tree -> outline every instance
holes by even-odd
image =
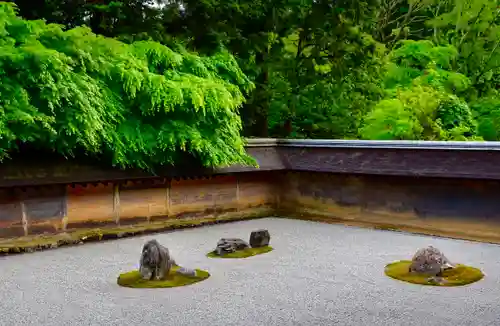
[[[471,108],[473,111],[474,117],[478,124],[477,131],[478,129],[478,135],[482,137],[484,140],[491,141],[496,141],[500,140],[500,99],[497,97],[484,97],[477,101],[471,103]]]
[[[0,3],[0,108],[0,152],[4,158],[21,145],[26,144],[71,156],[81,151],[90,156],[98,157],[113,165],[148,169],[177,162],[187,152],[206,166],[222,166],[237,163],[255,163],[245,154],[243,141],[240,135],[241,123],[238,110],[244,101],[244,92],[252,91],[253,85],[240,69],[232,56],[226,52],[220,52],[208,57],[201,57],[181,49],[176,52],[165,46],[151,41],[141,41],[130,44],[95,34],[84,26],[64,31],[61,26],[40,21],[29,21],[16,16],[14,6],[8,3]]]
[[[500,8],[495,0],[448,0],[439,5],[441,9],[435,17],[427,23],[435,29],[435,42],[441,45],[449,44],[456,48],[459,54],[456,59],[454,69],[470,78],[472,84],[471,93],[468,98],[472,100],[489,95],[500,87]]]
[[[116,37],[128,42],[151,39],[157,41],[166,42],[170,40],[166,34],[164,26],[170,20],[169,12],[163,12],[166,0],[40,0],[36,1],[26,0],[12,0],[19,9],[19,13],[23,18],[31,20],[38,19],[43,19],[50,23],[60,24],[67,28],[72,28],[86,24],[94,33],[110,37]]]
[[[368,113],[364,120],[364,124],[360,131],[360,137],[367,139],[411,139],[434,140],[458,140],[477,139],[477,124],[474,119],[472,111],[465,100],[459,96],[467,91],[470,85],[469,79],[464,75],[451,71],[453,62],[458,55],[456,48],[449,46],[443,47],[434,45],[431,41],[404,41],[389,54],[390,61],[388,62],[384,84],[386,88],[386,98],[377,104],[372,111]]]
[[[380,6],[376,12],[376,25],[373,31],[373,35],[375,39],[391,48],[399,41],[404,39],[421,40],[431,35],[432,28],[425,24],[432,18],[433,10],[435,7],[435,0],[381,0]],[[436,5],[439,9],[440,4]]]
[[[274,136],[297,137],[316,137],[339,138],[356,136],[360,116],[371,106],[371,101],[379,97],[378,81],[380,62],[384,54],[384,47],[363,30],[368,29],[373,23],[376,1],[339,1],[334,4],[327,1],[316,1],[301,5],[301,10],[296,13],[293,33],[280,39],[284,46],[277,48],[281,51],[274,55],[270,68],[271,74],[271,113],[270,126]]]
[[[24,18],[35,19],[42,18],[71,28],[85,24],[95,33],[116,38],[126,43],[155,40],[182,54],[185,48],[207,56],[220,55],[222,48],[234,56],[241,70],[255,86],[239,111],[245,136],[329,138],[384,137],[428,139],[497,139],[498,101],[500,85],[500,9],[496,0],[356,0],[352,1],[302,0],[168,0],[15,0]],[[390,121],[393,128],[389,132],[382,119]],[[432,100],[425,92],[437,97]]]
[[[336,65],[330,71],[340,76],[342,68],[348,70],[354,65],[361,65],[360,59],[366,54],[362,50],[369,50],[369,46],[356,46],[361,44],[362,27],[370,25],[377,0],[337,1],[307,1],[289,0],[271,1],[267,0],[237,1],[194,1],[188,0],[174,2],[177,8],[181,2],[184,10],[180,24],[186,32],[185,36],[196,50],[205,52],[223,45],[236,56],[242,69],[256,83],[256,89],[251,95],[242,112],[244,120],[247,124],[247,135],[267,137],[269,128],[274,132],[278,129],[283,129],[279,133],[286,135],[284,124],[294,127],[294,121],[300,114],[297,110],[299,90],[306,89],[328,97],[332,94],[324,92],[331,88],[325,84],[314,90],[313,84],[325,78],[316,70],[315,66]],[[290,49],[290,40],[296,36],[294,49]],[[277,99],[284,94],[290,94],[287,99]],[[288,87],[287,91],[273,87]],[[269,120],[276,118],[283,119],[279,121]],[[279,113],[274,110],[279,107]]]
[[[241,1],[199,0],[176,0],[170,2],[164,10],[178,12],[179,7],[183,8],[181,14],[167,26],[167,33],[177,36],[186,42],[188,47],[203,53],[210,53],[224,47],[234,54],[243,70],[256,85],[255,91],[251,93],[242,111],[242,116],[246,126],[244,134],[264,137],[268,137],[268,122],[270,97],[269,86],[270,79],[269,72],[273,54],[280,45],[276,40],[286,35],[293,26],[290,19],[301,2],[296,0],[245,0]]]

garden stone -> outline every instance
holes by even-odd
[[[183,267],[180,267],[176,272],[183,275],[192,277],[196,277],[197,274],[195,269],[191,269]]]
[[[419,249],[414,256],[411,264],[408,271],[424,274],[428,274],[434,276],[440,276],[443,271],[454,267],[441,251],[434,247],[430,246],[428,247]]]
[[[140,261],[140,266],[139,270],[141,274],[143,279],[148,280],[163,280],[169,273],[172,267],[175,263],[174,259],[170,255],[169,250],[154,239],[153,239],[144,244],[141,254]]]
[[[255,248],[268,246],[270,241],[270,235],[269,231],[264,229],[259,229],[261,230],[256,230],[251,232],[250,238],[249,242],[251,247]]]
[[[218,241],[217,246],[215,250],[215,253],[220,256],[240,250],[244,250],[245,249],[250,248],[249,244],[243,240],[242,239],[234,238],[223,238]]]

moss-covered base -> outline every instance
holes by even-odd
[[[206,271],[196,269],[196,276],[188,276],[177,273],[175,271],[181,267],[175,266],[170,272],[168,277],[164,280],[146,280],[142,279],[140,272],[138,270],[125,273],[119,275],[117,282],[120,286],[132,288],[167,288],[184,286],[196,283],[204,280],[210,277],[210,274]]]
[[[217,255],[214,250],[206,255],[208,256],[206,257],[213,258],[246,258],[262,254],[269,252],[273,250],[273,248],[269,246],[253,248],[248,248],[243,250],[239,250],[232,253],[226,254],[222,256]]]
[[[415,284],[435,286],[462,286],[476,282],[482,279],[484,275],[480,270],[476,268],[458,264],[455,268],[443,271],[441,278],[433,278],[426,275],[408,272],[411,264],[411,261],[402,260],[404,261],[398,261],[387,265],[385,269],[385,274],[391,278]]]

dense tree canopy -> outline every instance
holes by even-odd
[[[495,0],[171,0],[14,0],[24,19],[42,19],[63,27],[18,19],[4,9],[3,46],[3,88],[9,87],[15,96],[8,103],[13,113],[2,118],[6,127],[1,147],[6,152],[19,141],[31,141],[68,154],[75,146],[110,158],[117,164],[143,167],[175,161],[175,155],[184,149],[210,165],[247,160],[242,151],[241,136],[254,136],[367,139],[474,140],[500,140],[500,5]],[[39,53],[38,66],[28,62],[27,51]],[[17,121],[30,120],[22,125],[11,121],[15,113]]]
[[[73,155],[76,151],[106,159],[111,163],[123,167],[137,167],[147,169],[157,165],[173,164],[181,154],[187,152],[208,166],[250,162],[245,153],[240,133],[241,125],[238,109],[244,101],[244,92],[252,90],[253,85],[239,68],[234,58],[228,52],[220,52],[208,57],[201,57],[178,48],[177,52],[161,44],[150,41],[138,41],[128,44],[92,33],[87,27],[78,27],[64,31],[60,26],[37,20],[28,21],[17,17],[11,4],[0,4],[0,109],[0,151],[3,156],[24,143],[33,144],[39,148],[52,149],[64,155]]]

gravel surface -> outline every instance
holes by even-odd
[[[79,325],[173,325],[214,325],[270,326],[293,325],[357,325],[364,326],[453,325],[500,326],[500,246],[340,226],[293,220],[269,218],[85,245],[23,255],[0,258],[0,325]],[[422,287],[393,280],[383,274],[384,266],[391,261],[410,258],[417,249],[431,244],[442,250],[450,260],[482,268],[486,275],[482,281],[468,286],[456,288]],[[170,289],[130,289],[116,286],[117,274],[137,268],[142,243],[154,237],[169,248],[180,265],[208,270],[213,275],[207,280],[190,286]],[[247,240],[251,229],[268,228],[272,236],[271,243],[275,250],[270,253],[242,260],[207,259],[205,255],[221,237],[240,237]]]

